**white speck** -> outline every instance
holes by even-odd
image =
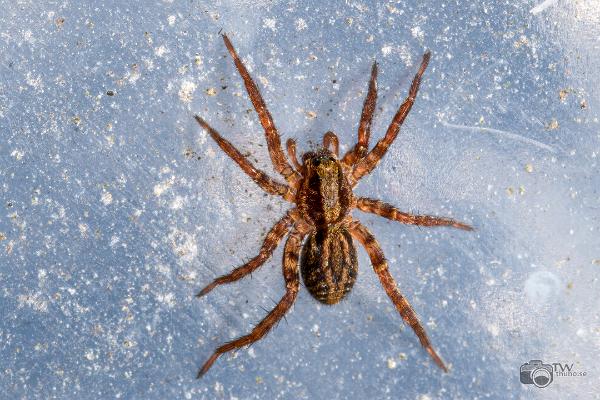
[[[269,82],[267,78],[263,76],[259,76],[258,78],[262,85],[266,87],[270,86],[269,85]]]
[[[193,94],[196,89],[197,85],[195,83],[188,81],[183,81],[181,84],[179,92],[179,97],[181,101],[185,103],[189,103],[191,102],[193,98]]]
[[[156,56],[161,57],[162,57],[170,51],[163,45],[162,45],[158,47],[156,47],[154,52]]]
[[[107,191],[103,191],[102,195],[101,196],[101,201],[104,205],[108,205],[112,203],[113,199],[112,195],[111,193]]]
[[[42,287],[43,286],[45,285],[47,276],[47,271],[44,269],[40,269],[38,272],[38,286]]]
[[[92,361],[96,359],[97,357],[93,350],[92,349],[88,349],[85,354],[85,358],[90,361]]]
[[[180,196],[176,196],[173,200],[169,206],[169,208],[173,209],[174,210],[178,210],[182,208],[184,203],[184,198]]]
[[[222,384],[221,383],[217,381],[218,382],[215,382],[214,388],[215,392],[219,393],[223,393],[223,389],[224,389]]]
[[[153,189],[153,192],[156,197],[160,196],[173,185],[174,181],[174,180],[173,176],[167,180],[163,182],[156,184]]]
[[[28,72],[26,76],[26,83],[37,90],[41,90],[43,87],[43,82],[41,76],[37,76],[35,77],[30,73],[32,72]]]
[[[407,46],[403,45],[402,45],[398,51],[401,59],[407,67],[409,67],[413,65],[412,59],[411,52]]]
[[[420,27],[416,26],[411,29],[412,36],[417,39],[422,40],[424,37],[424,33],[422,29]]]
[[[198,251],[198,247],[195,236],[186,232],[173,228],[172,229],[168,236],[169,241],[172,249],[176,256],[183,262],[191,262],[197,257]]]
[[[23,34],[23,36],[24,40],[30,43],[34,43],[33,34],[31,30],[26,30]]]
[[[297,31],[301,31],[307,28],[307,24],[305,20],[302,18],[300,18],[295,21],[295,26]]]
[[[47,301],[40,299],[38,293],[33,295],[18,295],[17,300],[19,304],[19,307],[26,305],[37,311],[43,312],[47,312],[48,306]]]
[[[144,58],[143,61],[145,66],[147,70],[151,71],[154,70],[154,63],[152,59],[148,58]]]
[[[162,264],[158,264],[156,267],[157,270],[164,275],[169,275],[171,271],[170,267],[167,265]]]
[[[312,328],[311,327],[311,332],[315,334],[318,337],[320,337],[319,326],[320,325],[314,324]]]
[[[389,45],[385,45],[385,46],[381,48],[381,51],[384,57],[390,55],[393,49],[393,47]]]
[[[205,152],[205,156],[206,155],[210,158],[215,158],[216,154],[214,150],[212,148],[208,147]]]
[[[397,362],[392,358],[388,358],[387,363],[387,367],[390,369],[395,369],[397,366]]]
[[[276,25],[276,19],[270,18],[265,18],[263,21],[263,27],[265,27],[271,29],[272,31],[276,31],[277,30]]]
[[[252,358],[256,358],[256,354],[255,353],[254,348],[250,348],[248,351],[248,355]]]
[[[110,247],[114,247],[116,245],[120,242],[120,238],[118,236],[114,235],[111,238],[110,243]]]
[[[167,19],[169,25],[172,26],[174,25],[176,20],[176,16],[174,15],[170,15]]]
[[[157,300],[162,303],[168,306],[169,307],[174,307],[176,303],[174,294],[172,293],[168,293],[166,294],[158,294],[157,296]]]
[[[23,158],[24,154],[25,153],[20,150],[19,150],[16,149],[11,152],[11,156],[15,158],[17,160],[21,160]]]
[[[499,335],[500,331],[498,326],[493,324],[492,324],[487,327],[487,328],[490,333],[495,337],[496,337]]]
[[[87,225],[88,224],[80,223],[78,226],[80,233],[80,234],[84,239],[88,237],[88,231],[89,229]]]

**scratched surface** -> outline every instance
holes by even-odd
[[[441,2],[431,1],[370,2],[194,1],[110,1],[100,6],[89,0],[77,2],[1,2],[0,17],[0,397],[15,399],[165,399],[277,399],[598,398],[600,379],[599,221],[600,11],[593,1]],[[356,192],[388,201],[407,211],[450,216],[475,225],[475,232],[410,227],[354,212],[378,237],[402,290],[417,310],[434,344],[452,371],[441,374],[394,310],[375,277],[362,249],[357,285],[347,300],[334,307],[319,306],[303,288],[291,313],[265,340],[218,361],[201,382],[194,379],[197,369],[217,345],[249,331],[282,295],[281,248],[253,277],[216,290],[199,301],[192,296],[205,284],[255,255],[267,230],[289,206],[264,194],[217,147],[192,119],[195,112],[203,116],[255,163],[272,174],[263,133],[218,32],[226,30],[258,82],[284,140],[295,136],[302,152],[314,147],[329,128],[337,132],[345,150],[354,139],[372,60],[379,61],[379,99],[373,135],[379,138],[405,95],[422,53],[429,48],[433,55],[419,97],[398,138],[377,170],[360,184]],[[531,359],[572,364],[574,370],[588,372],[586,377],[558,377],[544,390],[519,383],[519,367]]]

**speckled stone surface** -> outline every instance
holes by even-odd
[[[599,205],[600,10],[594,1],[389,1],[113,1],[87,1],[2,1],[0,10],[0,397],[4,399],[520,399],[588,399],[599,398],[600,308],[598,276],[600,272]],[[405,96],[424,50],[433,51],[419,96],[394,145],[378,168],[357,187],[356,193],[382,199],[406,211],[453,217],[474,225],[476,232],[406,226],[354,211],[378,238],[400,287],[419,314],[437,350],[451,368],[447,375],[436,368],[386,296],[361,248],[357,284],[347,300],[331,308],[317,304],[303,287],[287,319],[253,348],[222,357],[201,381],[194,380],[198,368],[218,345],[249,331],[283,294],[280,247],[269,262],[250,277],[196,300],[193,295],[211,280],[256,255],[265,233],[289,206],[265,194],[230,161],[192,118],[197,112],[261,168],[275,176],[266,149],[265,138],[240,79],[217,32],[226,30],[260,87],[284,141],[296,137],[300,153],[316,147],[325,131],[336,131],[344,150],[354,143],[372,61],[379,61],[379,97],[372,138],[379,139]],[[548,363],[568,363],[587,376],[558,377],[544,389],[519,383],[520,365],[536,358]]]

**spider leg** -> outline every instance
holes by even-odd
[[[297,171],[301,170],[302,166],[298,161],[296,153],[296,143],[294,139],[291,138],[287,140],[286,145],[288,155]]]
[[[447,226],[470,231],[474,230],[471,226],[454,220],[449,218],[429,216],[425,215],[414,215],[403,212],[391,205],[381,201],[372,199],[359,197],[356,203],[356,207],[362,211],[372,213],[388,219],[407,224],[426,226]]]
[[[286,180],[292,184],[298,181],[300,178],[299,174],[293,169],[286,159],[282,149],[279,134],[257,86],[250,75],[242,61],[239,57],[231,42],[227,36],[223,34],[223,39],[228,50],[234,61],[236,67],[242,77],[247,91],[253,105],[259,117],[260,122],[263,127],[265,132],[270,156],[273,164],[276,171],[283,175]]]
[[[422,345],[440,368],[446,372],[448,371],[442,360],[433,348],[429,339],[415,312],[406,298],[400,292],[392,276],[390,275],[384,255],[378,243],[372,234],[358,221],[354,221],[349,225],[349,230],[352,236],[360,242],[366,250],[371,260],[372,266],[387,294],[395,306],[405,322],[410,326],[418,337]]]
[[[203,119],[196,115],[195,118],[202,128],[204,128],[227,155],[231,157],[251,179],[255,181],[263,190],[270,194],[278,195],[291,202],[296,198],[291,188],[272,179],[267,174],[253,166],[230,142],[225,139]]]
[[[195,297],[201,297],[213,290],[216,286],[229,283],[234,282],[244,277],[258,269],[272,254],[280,241],[288,231],[290,226],[293,221],[293,214],[295,209],[291,210],[285,216],[276,223],[267,234],[258,255],[243,265],[236,268],[228,274],[221,276],[217,278],[198,293]]]
[[[356,145],[345,154],[342,160],[342,163],[348,166],[354,165],[357,161],[361,159],[367,154],[369,144],[369,139],[371,131],[371,126],[377,98],[377,63],[374,62],[371,70],[371,74],[367,96],[364,102],[358,132],[358,141]]]
[[[284,248],[283,267],[283,273],[286,286],[286,292],[279,302],[267,315],[264,319],[260,321],[252,331],[248,334],[218,347],[208,360],[204,364],[199,371],[197,377],[198,378],[205,374],[215,361],[223,354],[228,352],[245,346],[250,345],[264,337],[269,331],[286,313],[290,308],[296,299],[299,287],[299,281],[298,262],[301,245],[304,234],[294,230],[289,236]]]
[[[332,151],[337,157],[339,154],[339,140],[337,136],[331,131],[329,131],[324,134],[323,139],[323,147],[326,149]]]
[[[386,134],[366,156],[357,162],[352,173],[353,183],[354,184],[365,175],[371,172],[377,165],[397,136],[401,126],[412,107],[415,101],[418,91],[422,76],[427,68],[431,54],[429,51],[424,54],[420,67],[413,80],[410,88],[408,96],[399,108],[387,130]]]

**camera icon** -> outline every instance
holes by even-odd
[[[520,382],[524,384],[532,384],[539,388],[547,387],[553,380],[553,368],[550,364],[545,364],[540,360],[530,360],[529,362],[521,365],[520,370]]]

